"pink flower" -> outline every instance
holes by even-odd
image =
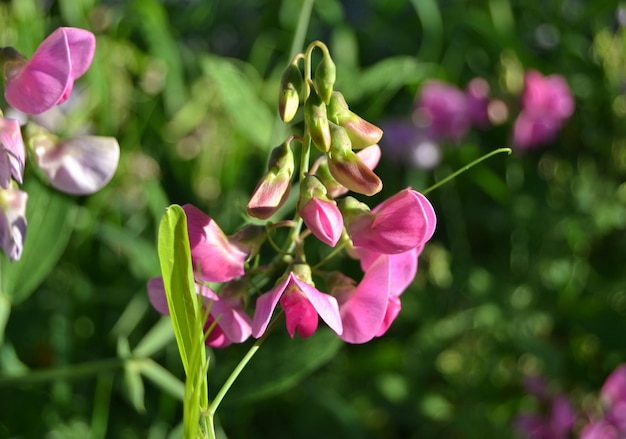
[[[194,270],[199,270],[200,278],[206,282],[226,282],[244,274],[244,264],[249,252],[248,248],[233,239],[228,238],[214,220],[192,205],[187,204],[183,206],[187,219],[192,261],[194,265]]]
[[[4,67],[6,78],[5,98],[11,106],[27,114],[39,114],[63,102],[69,97],[75,80],[84,74],[92,62],[95,50],[95,36],[90,32],[82,29],[63,27],[58,29],[42,42],[29,61],[21,57],[17,57],[5,63]]]
[[[343,330],[337,302],[335,298],[318,290],[309,283],[311,269],[299,263],[288,275],[282,278],[274,288],[258,297],[256,304],[256,308],[252,323],[252,335],[258,339],[265,331],[275,308],[279,302],[285,313],[287,330],[293,339],[296,329],[300,336],[304,338],[313,334],[318,326],[318,314],[329,327],[339,335]]]
[[[527,438],[532,439],[567,439],[576,419],[576,415],[567,398],[559,395],[553,398],[548,415],[543,415],[532,413],[518,415],[515,421],[515,425],[520,432],[524,433]]]
[[[51,135],[44,134],[30,138],[32,143],[39,167],[45,174],[52,186],[61,191],[75,195],[87,195],[98,191],[110,181],[117,169],[120,153],[119,145],[116,139],[112,137],[90,136],[79,136],[67,139],[59,139]]]
[[[525,87],[522,99],[522,110],[514,123],[513,132],[514,143],[521,148],[528,149],[548,142],[554,139],[565,121],[573,114],[575,102],[565,79],[560,75],[544,76],[535,70],[531,70],[526,73],[525,80]]]
[[[27,193],[14,188],[0,189],[0,245],[9,258],[11,262],[19,260],[21,256],[27,227],[26,214],[26,205],[28,197]]]
[[[369,213],[358,214],[354,216],[349,215],[343,219],[347,222],[347,229],[355,247],[363,247],[374,252],[389,254],[402,253],[420,246],[432,237],[436,226],[436,216],[431,204],[422,194],[409,188],[407,188],[379,204]]]
[[[216,324],[205,341],[206,345],[216,348],[225,347],[233,343],[240,343],[246,340],[251,335],[251,320],[242,307],[241,298],[231,297],[226,294],[219,295],[204,285],[196,284],[197,293],[202,295],[204,305],[210,309],[205,327],[206,331],[212,323],[217,320]],[[149,280],[147,284],[148,296],[151,304],[160,314],[169,315],[168,305],[162,278],[158,277]]]
[[[25,151],[20,128],[19,121],[12,119],[0,118],[0,187],[7,189],[9,188],[12,176],[20,185],[23,181],[23,177],[25,158]]]
[[[328,196],[326,189],[319,179],[309,174],[303,181],[300,187],[300,196],[297,209],[304,222],[309,229],[319,240],[332,247],[334,247],[341,236],[343,231],[343,219],[335,201]]]
[[[415,115],[418,125],[427,129],[430,137],[438,141],[443,140],[458,141],[465,135],[470,127],[471,121],[469,116],[467,99],[465,93],[454,86],[438,81],[429,81],[422,86],[416,100]]]

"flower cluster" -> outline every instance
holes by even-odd
[[[544,406],[548,406],[547,414],[525,413],[516,416],[515,423],[517,430],[529,439],[565,439],[571,437],[571,433],[577,423],[582,426],[578,438],[583,439],[618,439],[626,437],[626,364],[620,364],[607,378],[600,391],[598,412],[581,415],[576,412],[567,397],[562,394],[553,395],[549,392],[548,387],[544,380],[539,377],[531,377],[526,380],[527,391],[538,399]]]
[[[504,123],[508,118],[510,105],[499,99],[490,97],[490,87],[485,79],[475,78],[469,82],[464,90],[444,82],[431,80],[423,84],[416,97],[412,117],[408,120],[401,119],[389,120],[383,125],[386,133],[385,149],[400,160],[407,160],[418,168],[428,169],[435,167],[439,163],[441,155],[439,145],[443,143],[460,143],[467,135],[472,126],[484,129]],[[575,103],[567,83],[563,77],[557,74],[545,76],[534,70],[530,70],[525,73],[520,112],[515,119],[512,129],[512,144],[522,150],[536,147],[554,140],[564,124],[573,114]]]
[[[301,137],[293,135],[272,150],[266,170],[253,192],[247,206],[249,216],[256,219],[228,237],[210,217],[191,205],[184,206],[197,292],[210,312],[206,326],[216,323],[206,341],[209,346],[220,347],[244,341],[251,335],[257,339],[265,333],[278,306],[283,310],[289,336],[308,337],[316,331],[320,318],[343,340],[350,343],[364,343],[385,333],[400,311],[400,297],[416,276],[418,256],[435,231],[436,217],[433,207],[425,196],[411,188],[406,188],[371,208],[347,192],[368,196],[381,192],[383,182],[373,171],[382,155],[378,144],[383,131],[351,111],[342,94],[334,89],[335,66],[325,45],[315,41],[304,53],[296,55],[282,75],[278,109],[282,121],[291,122],[302,112],[305,134]],[[337,270],[324,270],[323,265],[343,250],[358,261],[364,275],[357,281]],[[156,278],[148,281],[148,295],[155,309],[164,314],[169,313],[162,279]],[[295,181],[298,189],[295,213],[292,220],[281,220],[283,207]],[[326,256],[313,265],[307,261],[308,238],[316,238],[318,247],[326,248]],[[322,56],[313,76],[311,72],[312,51],[321,48]],[[277,252],[267,264],[259,261],[269,253],[261,251],[266,244]],[[297,163],[293,144],[300,144],[300,157]],[[276,235],[286,238],[283,247],[276,245]],[[246,313],[253,299],[255,304],[252,318]],[[304,75],[298,64],[304,62]],[[286,228],[286,236],[278,233]]]
[[[119,146],[116,139],[110,137],[90,136],[80,136],[62,139],[31,121],[27,123],[25,130],[27,142],[23,139],[21,126],[17,118],[6,118],[0,111],[0,245],[11,261],[20,260],[27,227],[26,214],[27,194],[16,186],[23,183],[24,170],[27,152],[31,153],[36,163],[53,187],[66,193],[80,195],[89,194],[99,190],[112,178],[119,160]],[[73,88],[74,81],[84,74],[91,65],[95,51],[95,36],[90,32],[82,29],[62,27],[58,29],[42,42],[29,60],[11,47],[0,48],[0,63],[5,81],[4,97],[14,113],[20,112],[28,115],[37,115],[65,102],[69,97]]]

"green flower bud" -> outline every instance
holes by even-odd
[[[304,115],[308,133],[315,146],[322,152],[326,152],[330,149],[331,137],[330,129],[326,111],[326,105],[317,93],[313,84],[310,84],[310,95],[305,104]]]
[[[329,104],[333,90],[333,88],[336,78],[336,66],[329,54],[325,53],[316,70],[314,78],[316,88],[320,96],[325,103]]]
[[[356,153],[349,148],[339,145],[333,145],[328,154],[328,168],[334,179],[348,189],[358,193],[370,196],[379,192],[382,188],[382,182],[378,176],[362,161]]]
[[[378,143],[382,137],[383,132],[381,129],[365,120],[350,110],[342,94],[338,92],[333,92],[328,105],[328,116],[330,120],[346,129],[351,142],[353,149],[361,149]]]
[[[300,94],[302,89],[303,81],[302,73],[296,64],[290,64],[283,72],[280,83],[280,90],[278,104],[279,116],[283,122],[290,122],[295,116],[299,107],[300,101]]]

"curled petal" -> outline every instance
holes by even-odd
[[[25,158],[25,150],[18,120],[10,119],[0,118],[0,186],[5,189],[9,189],[11,176],[20,184],[23,182],[23,177]]]
[[[26,214],[26,205],[28,197],[27,193],[17,189],[10,189],[6,190],[0,190],[0,197],[2,206],[0,218],[0,245],[9,258],[11,262],[19,260],[21,256],[27,227]]]
[[[93,193],[99,190],[111,180],[117,168],[120,151],[117,139],[110,137],[88,136],[79,136],[56,142],[44,137],[37,138],[34,144],[34,148],[38,164],[45,174],[53,187],[67,193],[77,195],[85,195]]]
[[[192,205],[188,204],[183,206],[187,218],[192,260],[195,268],[199,270],[202,280],[209,282],[226,282],[244,274],[244,264],[248,254],[244,248],[228,238],[214,220]]]
[[[251,333],[251,319],[241,307],[241,301],[237,299],[233,300],[229,300],[229,298],[220,296],[204,285],[199,287],[204,300],[205,305],[210,308],[210,316],[214,319],[218,319],[218,325],[230,343],[241,343],[250,337]]]
[[[317,238],[329,246],[334,247],[341,236],[343,229],[343,218],[334,200],[325,200],[317,198],[312,198],[302,206],[300,210],[300,214],[307,226]]]
[[[390,295],[388,298],[387,308],[382,322],[375,336],[379,337],[385,334],[395,319],[398,315],[401,309],[400,297],[395,295]]]

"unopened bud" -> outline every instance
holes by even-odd
[[[307,175],[302,182],[300,188],[300,196],[297,208],[299,214],[308,228],[319,240],[333,248],[341,237],[343,230],[343,219],[335,201],[328,196],[326,189],[320,180],[315,176],[311,175]]]
[[[252,216],[261,219],[267,219],[277,211],[284,203],[289,195],[291,184],[291,180],[295,167],[293,153],[289,145],[291,138],[282,144],[274,148],[271,153],[268,165],[268,171],[257,185],[249,202],[247,208],[248,213]]]
[[[310,84],[310,94],[305,104],[304,115],[308,133],[315,146],[322,152],[327,152],[330,148],[331,136],[328,118],[327,119],[326,105],[322,100],[315,90],[312,84]]]
[[[325,53],[316,70],[314,78],[316,88],[320,96],[325,103],[329,104],[333,90],[333,88],[336,78],[336,67],[329,53]]]
[[[379,142],[382,137],[383,131],[378,127],[365,120],[350,110],[342,94],[338,92],[333,92],[328,105],[328,116],[330,120],[345,128],[352,144],[352,149],[361,149]]]
[[[328,167],[331,174],[337,181],[348,189],[358,193],[370,196],[379,192],[382,188],[382,182],[378,176],[362,161],[356,153],[346,146],[345,142],[337,142],[332,145],[328,155]]]
[[[299,107],[300,99],[300,95],[303,83],[302,73],[296,64],[290,64],[284,71],[281,77],[280,86],[280,91],[278,105],[279,114],[283,122],[290,122],[295,116]]]

